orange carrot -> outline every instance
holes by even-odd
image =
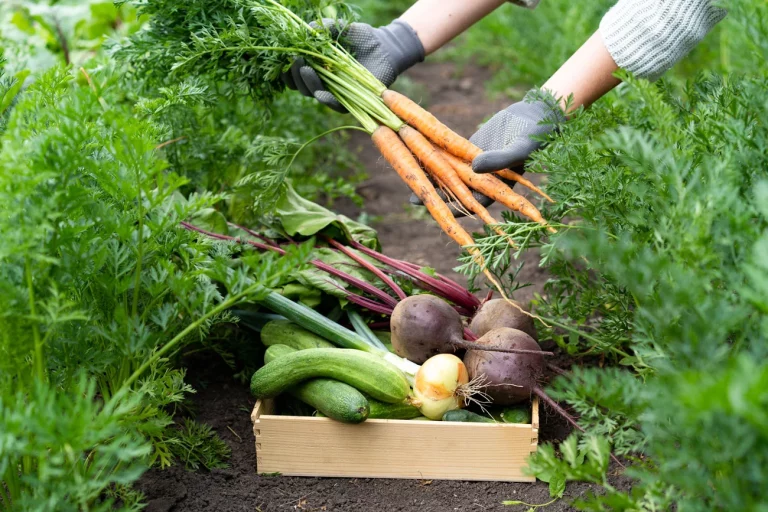
[[[462,204],[454,193],[442,180],[427,169],[428,172],[437,186],[443,193],[443,200],[448,204],[453,205],[454,209],[459,211],[466,216],[472,216],[474,212],[471,212]]]
[[[477,201],[470,190],[461,179],[448,161],[442,156],[441,151],[436,148],[418,131],[406,125],[401,128],[398,132],[401,138],[416,157],[421,162],[434,178],[447,187],[453,194],[459,203],[478,216],[486,224],[495,225],[500,224],[488,211],[484,206]],[[507,234],[499,227],[491,228],[500,236],[508,238]],[[514,245],[511,239],[510,243]]]
[[[446,204],[441,200],[433,186],[411,153],[394,131],[385,126],[379,126],[371,136],[374,143],[383,156],[427,208],[431,215],[447,235],[462,246],[474,245],[474,240],[454,218]]]
[[[391,90],[386,90],[381,97],[385,104],[406,123],[412,126],[440,147],[464,160],[471,161],[478,154],[482,152],[478,147],[459,135],[442,123],[432,114],[404,95]]]
[[[404,95],[387,89],[381,96],[387,106],[405,122],[412,126],[444,150],[464,161],[470,162],[477,156],[482,153],[481,149],[443,124],[432,114]],[[508,169],[497,172],[504,178],[515,181],[546,198],[549,202],[555,202],[531,182],[520,175]]]
[[[404,143],[393,130],[385,126],[379,126],[371,135],[373,142],[387,161],[421,201],[444,232],[461,246],[465,246],[488,279],[501,290],[501,286],[491,273],[485,268],[485,261],[471,236],[456,220],[445,203],[441,200],[432,184]]]
[[[489,174],[482,174],[474,173],[469,164],[444,151],[443,155],[451,164],[465,184],[509,208],[520,213],[532,220],[546,226],[548,224],[537,208],[522,196],[516,193],[504,183],[496,177]],[[556,232],[553,228],[549,227],[549,232]]]
[[[551,203],[554,203],[554,200],[529,180],[524,177],[518,173],[508,169],[505,169],[494,172],[499,176],[508,180],[517,182],[531,190],[537,193],[543,197]]]

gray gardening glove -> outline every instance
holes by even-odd
[[[531,139],[551,132],[560,124],[565,121],[565,116],[552,96],[547,97],[537,90],[531,90],[522,101],[513,104],[496,114],[477,131],[469,140],[484,151],[472,161],[473,170],[478,173],[486,173],[508,168],[520,174],[524,172],[523,166],[528,156],[541,146],[541,141]],[[473,194],[480,204],[487,207],[494,202],[490,198],[473,190]],[[466,215],[449,203],[451,210],[457,218]],[[417,197],[412,194],[410,200],[411,204],[422,205]],[[512,188],[516,182],[502,180]]]
[[[416,33],[408,23],[397,19],[388,25],[378,28],[362,23],[352,23],[345,27],[342,22],[331,19],[323,19],[323,24],[330,32],[332,37],[337,38],[340,32],[347,45],[347,49],[354,55],[359,62],[387,87],[392,84],[400,74],[415,64],[424,60],[425,54],[423,46]],[[306,96],[314,97],[323,104],[339,112],[347,112],[332,94],[325,89],[321,80],[313,69],[305,64],[304,59],[298,58],[293,64],[289,72],[282,75],[283,80],[289,88],[299,91]]]
[[[541,146],[541,141],[533,139],[552,132],[566,119],[554,98],[545,96],[538,90],[531,90],[522,101],[515,103],[496,114],[477,131],[469,140],[484,151],[472,161],[472,169],[478,173],[486,173],[508,168],[520,168],[531,154]]]

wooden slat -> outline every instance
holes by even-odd
[[[521,470],[528,455],[536,449],[538,441],[538,400],[532,403],[532,425],[424,422],[401,420],[370,420],[358,425],[348,425],[325,418],[280,416],[266,414],[267,409],[271,413],[271,403],[257,404],[252,414],[256,439],[258,472],[300,476],[359,477],[513,481],[531,482],[534,478],[522,475]]]

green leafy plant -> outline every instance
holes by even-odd
[[[182,461],[187,469],[196,470],[202,467],[210,469],[227,467],[226,460],[231,456],[231,448],[212,431],[211,427],[196,422],[187,418],[179,429],[175,437],[170,444],[172,453]]]
[[[552,238],[518,237],[522,245],[538,245],[552,278],[537,301],[537,312],[550,327],[543,333],[574,355],[596,355],[625,369],[589,367],[559,377],[550,389],[553,396],[568,403],[580,416],[580,422],[590,434],[609,440],[616,454],[643,454],[651,463],[635,464],[629,473],[640,482],[631,493],[616,492],[598,473],[580,474],[571,467],[567,445],[561,445],[562,460],[547,448],[530,460],[533,472],[559,471],[568,478],[599,483],[607,492],[575,502],[581,510],[758,510],[768,498],[756,481],[763,479],[768,438],[752,411],[763,411],[768,397],[760,383],[764,377],[766,344],[764,262],[768,224],[764,205],[768,197],[766,105],[763,96],[765,78],[719,77],[709,74],[679,89],[666,83],[656,85],[630,79],[614,101],[605,102],[578,116],[534,160],[533,169],[548,174],[547,192],[560,200],[544,215],[567,219]],[[584,437],[581,447],[586,447],[593,437]]]
[[[90,72],[85,86],[74,82],[67,70],[56,68],[39,77],[15,102],[0,140],[0,213],[3,236],[0,246],[0,296],[0,420],[2,424],[0,459],[0,509],[39,508],[45,503],[57,503],[57,509],[110,509],[123,490],[150,464],[166,466],[172,462],[175,447],[192,439],[184,459],[187,464],[221,464],[207,450],[223,455],[210,435],[199,430],[178,435],[171,417],[190,389],[172,360],[178,349],[202,339],[219,323],[235,320],[226,311],[241,302],[259,298],[308,257],[305,247],[294,247],[282,258],[253,254],[243,255],[232,265],[232,247],[199,239],[178,227],[178,222],[216,204],[221,197],[206,192],[183,197],[179,191],[187,181],[171,171],[157,153],[158,126],[135,117],[130,109],[120,103],[115,79],[107,72]],[[128,491],[124,504],[136,502]]]

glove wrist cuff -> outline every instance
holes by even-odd
[[[378,28],[380,39],[383,47],[387,52],[391,60],[391,63],[397,75],[400,74],[414,65],[424,60],[425,56],[425,50],[415,30],[407,23],[398,19],[388,25]]]

